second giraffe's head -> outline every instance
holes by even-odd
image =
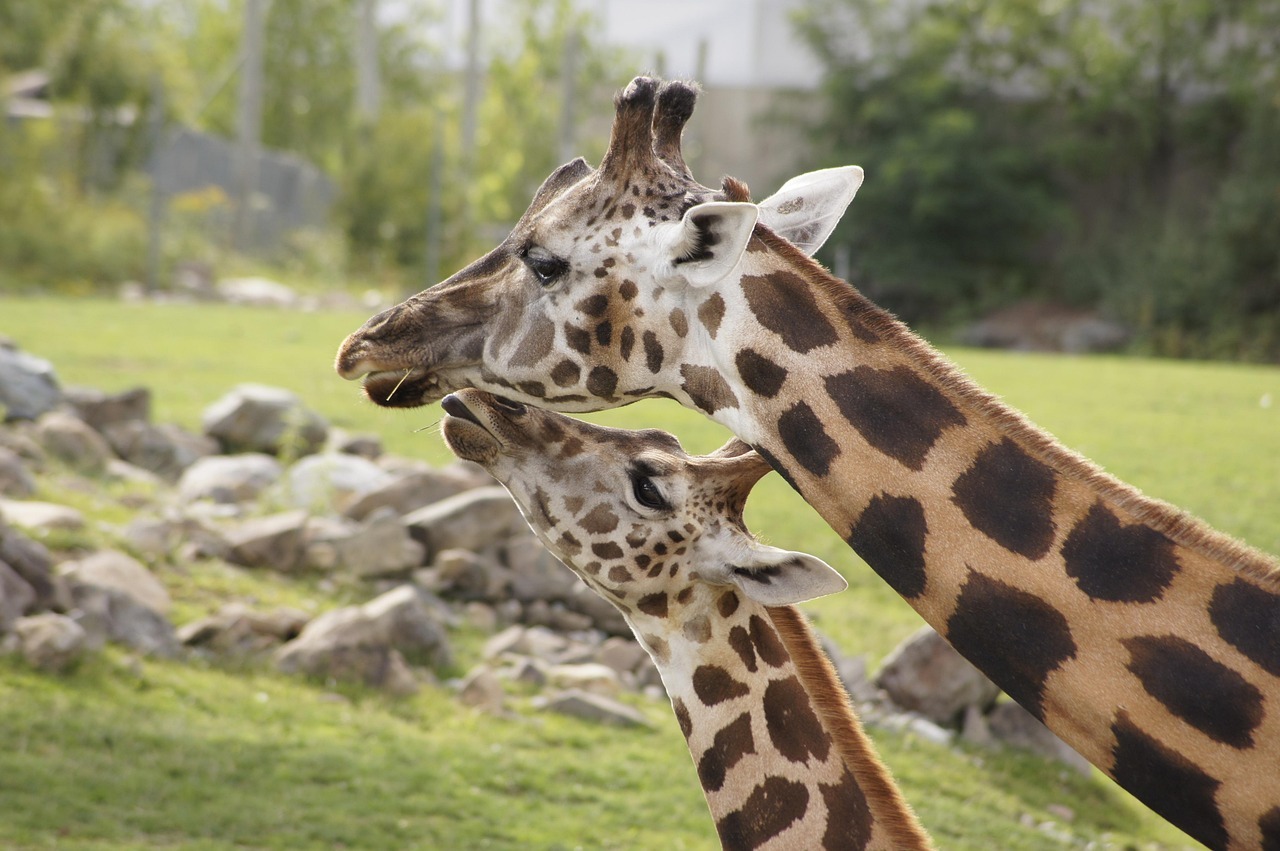
[[[676,618],[680,609],[705,605],[732,588],[767,606],[785,605],[844,590],[846,582],[834,569],[815,557],[762,545],[746,530],[741,514],[749,491],[771,469],[754,451],[736,439],[709,456],[686,455],[675,437],[659,430],[627,431],[587,423],[476,390],[464,390],[444,398],[443,434],[456,455],[480,464],[508,488],[539,538],[594,590],[619,607],[635,627],[647,617]]]
[[[673,397],[711,413],[725,405],[725,394],[708,364],[708,344],[736,319],[742,299],[718,289],[753,251],[764,250],[766,238],[800,257],[817,249],[834,228],[861,182],[862,170],[850,167],[815,172],[790,180],[777,194],[756,205],[744,185],[729,178],[716,190],[695,181],[680,153],[681,134],[698,94],[692,84],[639,77],[618,95],[610,145],[598,169],[579,158],[561,167],[546,179],[507,238],[489,253],[441,283],[372,318],[344,340],[335,365],[343,378],[363,378],[366,396],[383,407],[413,407],[436,401],[453,389],[476,387],[555,410],[588,411],[617,406],[646,397]]]

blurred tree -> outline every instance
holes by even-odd
[[[814,129],[833,160],[865,162],[869,178],[843,237],[857,246],[859,283],[911,320],[963,314],[1029,294],[1107,307],[1139,328],[1148,346],[1171,354],[1280,354],[1274,293],[1280,293],[1280,267],[1274,252],[1280,159],[1258,152],[1273,141],[1280,101],[1280,4],[1268,0],[958,0],[910,5],[882,0],[814,0],[800,20],[801,29],[827,66],[827,118]]]

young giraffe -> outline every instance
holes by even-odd
[[[460,457],[480,463],[509,490],[539,538],[592,589],[618,608],[657,665],[693,758],[724,849],[921,849],[933,847],[866,737],[831,666],[793,603],[842,590],[846,581],[819,558],[759,545],[744,528],[741,510],[751,488],[771,467],[736,439],[711,456],[689,457],[671,434],[654,430],[630,432],[593,425],[474,390],[463,390],[444,399],[443,434],[450,448]]]
[[[1072,746],[1158,813],[1212,848],[1280,848],[1280,571],[1274,561],[1108,476],[978,388],[911,331],[758,222],[744,187],[728,178],[719,192],[695,183],[679,154],[679,137],[697,95],[691,86],[637,78],[618,99],[610,147],[597,171],[577,159],[550,176],[506,241],[456,276],[371,319],[342,344],[336,367],[345,378],[365,377],[366,395],[381,406],[414,406],[434,401],[450,390],[472,385],[559,410],[595,410],[649,397],[669,397],[707,413],[767,458],[862,558],[964,655]],[[815,201],[802,191],[770,206],[801,213]],[[811,211],[830,220],[842,208]]]

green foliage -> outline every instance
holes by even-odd
[[[1138,328],[1144,349],[1174,355],[1280,358],[1276,334],[1280,272],[1275,247],[1280,161],[1262,151],[1274,142],[1280,103],[1273,95],[1279,77],[1280,7],[1262,0],[1226,4],[1200,0],[1114,0],[1101,6],[1081,0],[968,0],[907,5],[880,0],[815,0],[800,20],[801,29],[828,68],[825,116],[814,129],[832,161],[863,163],[869,176],[841,238],[857,247],[859,285],[912,321],[968,314],[1033,294],[1107,309]]]

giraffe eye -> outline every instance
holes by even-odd
[[[657,510],[666,509],[670,507],[657,486],[650,477],[639,473],[632,473],[632,479],[633,495],[638,503],[644,507]]]
[[[526,250],[522,255],[522,260],[538,279],[542,286],[549,286],[561,277],[568,269],[568,263],[564,260],[551,254],[544,249],[535,246]]]

